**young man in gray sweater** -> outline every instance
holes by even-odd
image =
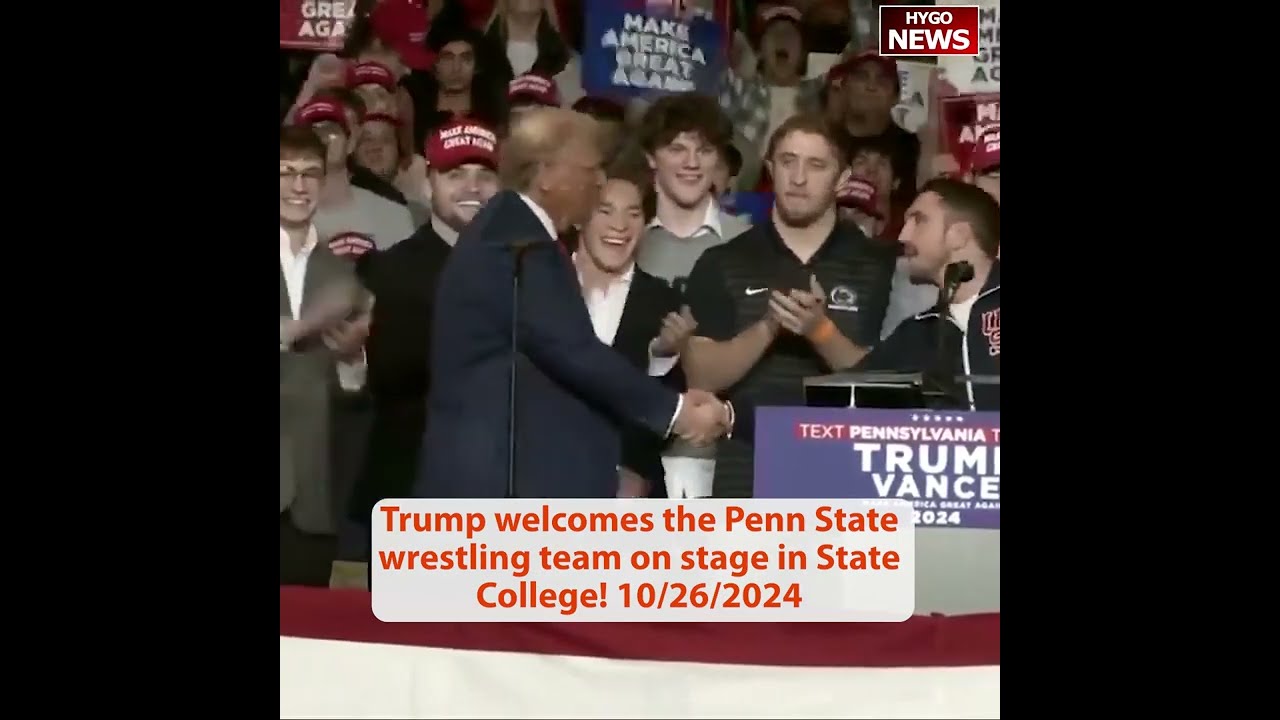
[[[640,240],[636,261],[641,269],[667,282],[683,294],[684,282],[705,249],[721,244],[744,232],[750,225],[738,217],[722,212],[714,197],[713,174],[732,138],[732,126],[714,99],[693,94],[663,96],[647,109],[640,123],[639,139],[649,168],[653,171],[656,193],[656,215]],[[676,439],[662,455],[668,497],[710,497],[715,468],[714,446],[697,448]]]

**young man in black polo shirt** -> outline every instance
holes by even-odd
[[[770,222],[754,227],[728,243],[708,249],[696,263],[686,285],[687,302],[698,325],[698,335],[689,342],[683,361],[690,386],[715,391],[732,402],[734,418],[733,436],[720,444],[713,488],[714,497],[750,497],[753,485],[752,454],[754,407],[761,405],[803,405],[803,379],[855,366],[878,339],[887,304],[894,264],[893,251],[868,239],[856,226],[837,222],[836,199],[837,187],[849,177],[848,156],[837,135],[820,116],[796,115],[784,122],[770,139],[765,160],[774,181],[776,199]]]

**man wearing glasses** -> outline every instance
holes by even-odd
[[[281,129],[280,152],[280,548],[281,584],[326,586],[336,548],[336,504],[342,499],[333,477],[330,439],[341,396],[363,390],[366,368],[363,345],[369,329],[369,297],[359,289],[352,264],[336,257],[320,239],[314,220],[327,175],[326,144],[308,127],[285,127]]]

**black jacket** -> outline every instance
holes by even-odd
[[[649,362],[649,345],[660,331],[663,319],[669,313],[679,311],[680,298],[677,292],[660,279],[636,267],[624,309],[612,346],[637,368],[647,371]],[[646,429],[637,427],[624,427],[621,432],[622,454],[620,464],[634,471],[650,482],[651,497],[666,497],[665,475],[661,461],[661,451],[666,441]],[[663,380],[665,384],[677,391],[684,391],[684,379],[679,364]]]
[[[957,329],[954,345],[945,352],[950,371],[956,375],[1000,375],[1000,262],[996,260],[984,285],[977,297],[970,313],[966,330],[961,338]],[[933,370],[938,357],[939,322],[947,322],[936,309],[931,309],[906,320],[886,339],[862,360],[855,370],[917,372]],[[999,411],[999,385],[979,385],[967,384],[961,390],[964,394],[961,404],[967,404],[971,410]]]
[[[416,475],[419,449],[426,424],[426,399],[430,384],[429,358],[431,322],[437,279],[452,249],[427,222],[410,237],[383,251],[374,251],[361,258],[357,269],[363,283],[376,297],[367,349],[368,388],[373,400],[374,413],[364,467],[356,485],[349,508],[351,519],[368,522],[373,505],[382,498],[407,496]]]

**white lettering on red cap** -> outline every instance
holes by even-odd
[[[444,147],[451,147],[448,143],[450,139],[465,135],[475,136],[479,139],[486,140],[492,145],[496,144],[497,140],[496,135],[491,131],[483,126],[473,125],[458,125],[443,129],[439,133],[439,137],[444,143]]]
[[[340,112],[336,105],[327,101],[316,101],[309,104],[302,109],[300,113],[304,118],[313,115],[321,113],[338,113]]]
[[[496,144],[491,140],[482,137],[470,135],[463,135],[443,140],[442,150],[448,150],[460,147],[476,147],[493,153]]]
[[[336,256],[357,258],[374,249],[376,245],[370,236],[359,233],[349,233],[335,235],[327,244],[330,251]]]

